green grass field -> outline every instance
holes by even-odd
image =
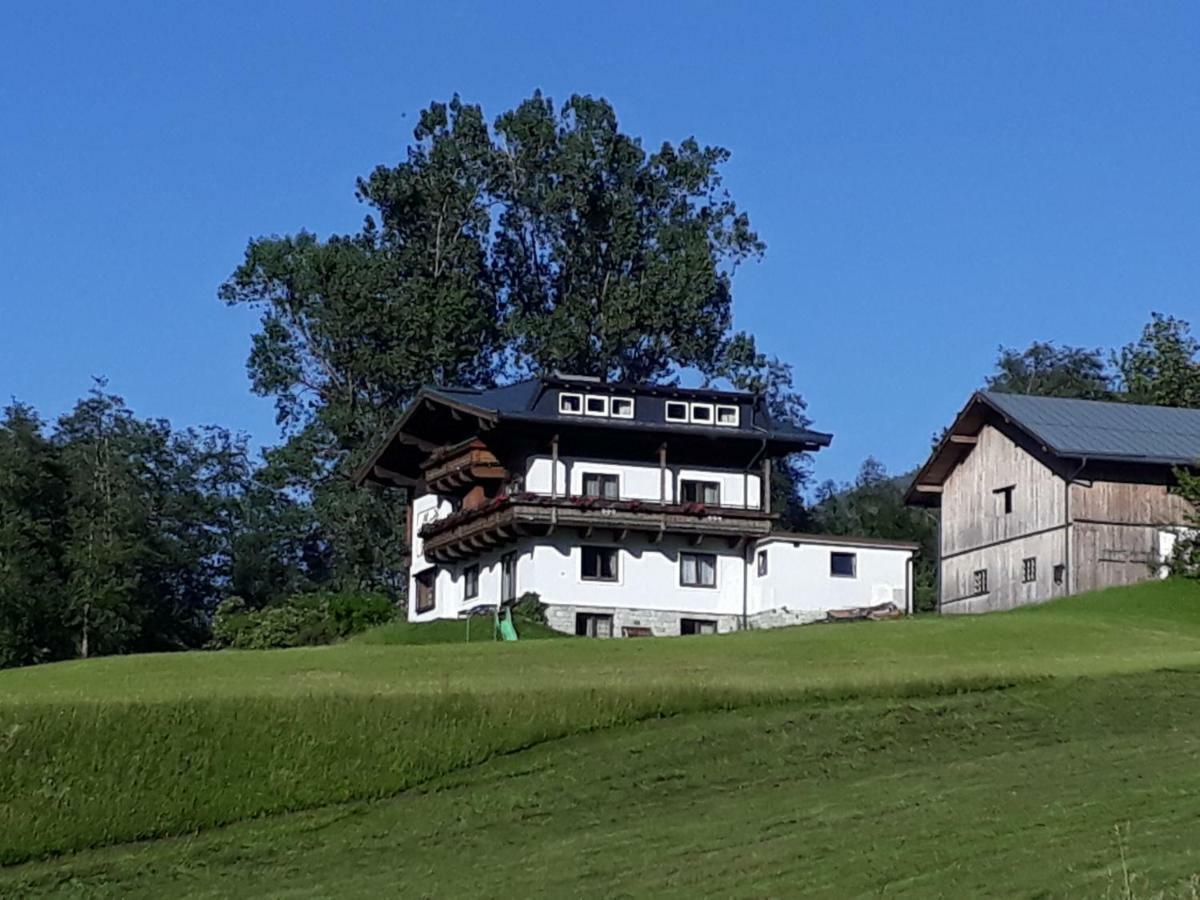
[[[335,647],[111,658],[0,673],[0,860],[0,894],[435,896],[588,895],[749,896],[807,894],[1194,896],[1200,888],[1200,709],[1200,587],[1171,581],[1083,597],[1007,614],[816,627],[693,639],[430,644],[379,635]]]

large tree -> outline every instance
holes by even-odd
[[[1177,407],[1200,408],[1200,341],[1191,334],[1190,325],[1186,321],[1154,312],[1138,340],[1127,345],[1113,356],[1122,387],[1128,399],[1134,402]]]
[[[985,380],[988,390],[1000,392],[1091,399],[1109,399],[1112,395],[1111,379],[1101,350],[1067,346],[1058,346],[1051,342],[1035,342],[1024,350],[1001,347],[996,364],[996,371]]]
[[[388,422],[423,383],[481,385],[554,369],[628,380],[670,380],[687,371],[740,383],[779,383],[794,398],[786,369],[771,370],[748,338],[731,333],[731,276],[739,262],[762,253],[764,247],[723,187],[720,170],[729,153],[688,139],[647,154],[638,139],[622,132],[607,101],[575,95],[560,107],[537,93],[488,125],[480,108],[454,99],[423,111],[404,160],[380,167],[358,182],[357,195],[371,210],[359,232],[320,240],[309,234],[252,240],[243,262],[219,291],[226,303],[251,306],[262,314],[248,364],[254,391],[274,398],[287,443],[273,453],[265,480],[309,501],[336,580],[352,586],[400,589],[404,541],[400,505],[377,493],[351,489],[348,475]],[[793,401],[780,409],[803,409]]]

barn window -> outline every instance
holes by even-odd
[[[1023,583],[1030,583],[1036,581],[1037,575],[1037,560],[1033,556],[1022,560],[1022,579]]]
[[[977,596],[988,593],[988,573],[986,569],[982,569],[973,571],[972,580],[972,594]]]
[[[581,548],[581,579],[589,581],[601,581],[614,582],[618,580],[618,553],[617,548],[586,546]]]
[[[1065,579],[1065,565],[1061,564],[1055,564],[1053,571],[1053,580],[1056,585],[1062,585]]]
[[[757,575],[762,578],[768,574],[768,561],[767,550],[764,549],[757,552]]]
[[[856,566],[857,558],[855,553],[843,552],[836,552],[831,552],[830,559],[830,575],[835,577],[856,578]]]
[[[1001,498],[1002,508],[1004,514],[1011,514],[1013,511],[1013,494],[1015,486],[1007,486],[1002,488],[996,489],[993,493]]]
[[[680,553],[680,582],[681,586],[700,587],[716,587],[716,558],[715,554],[693,553]]]

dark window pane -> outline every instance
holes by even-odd
[[[832,552],[830,559],[830,574],[834,576],[843,577],[856,577],[856,554],[844,552]]]

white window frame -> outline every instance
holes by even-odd
[[[686,401],[674,400],[669,400],[665,402],[664,410],[665,422],[687,423],[690,419],[690,412],[689,405]],[[672,405],[683,406],[683,413],[682,417],[676,416],[672,416],[670,410]]]
[[[740,423],[740,409],[737,405],[725,404],[716,404],[714,424],[723,427],[739,427]],[[730,410],[733,414],[733,420],[729,422],[722,422],[720,417],[722,412],[729,412]]]
[[[708,403],[696,403],[694,402],[689,404],[689,421],[694,424],[698,424],[712,426],[715,421],[715,413],[714,404]],[[696,410],[701,409],[707,410],[708,416],[707,420],[696,418]]]
[[[586,408],[583,393],[575,393],[563,392],[558,395],[558,410],[560,414],[573,415],[579,415],[583,414]],[[564,409],[564,401],[567,398],[576,398],[579,402],[579,410]]]
[[[610,545],[594,544],[585,544],[580,546],[579,562],[577,571],[579,582],[585,584],[615,584],[620,585],[622,581],[623,566],[621,560],[621,549]],[[600,551],[611,551],[613,554],[614,578],[590,577],[584,574],[584,549]]]
[[[604,499],[617,500],[621,499],[621,474],[618,472],[610,472],[590,470],[584,470],[581,475],[580,488],[580,495],[586,497],[594,497],[600,499]],[[594,477],[603,480],[614,479],[617,487],[616,497],[606,497],[603,493],[599,494],[587,494],[587,481],[590,477]]]
[[[857,552],[853,551],[839,550],[830,551],[830,577],[844,579],[857,579]],[[833,563],[834,557],[849,557],[852,564],[852,572],[848,574],[835,572]]]
[[[606,395],[595,395],[589,394],[584,396],[583,407],[584,415],[595,417],[609,417],[609,397]],[[598,401],[603,407],[601,411],[593,411],[589,409],[589,404],[594,401]]]
[[[610,415],[615,418],[630,419],[635,418],[635,402],[634,398],[626,397],[613,397],[610,402]],[[628,403],[627,412],[617,412],[617,402]]]

